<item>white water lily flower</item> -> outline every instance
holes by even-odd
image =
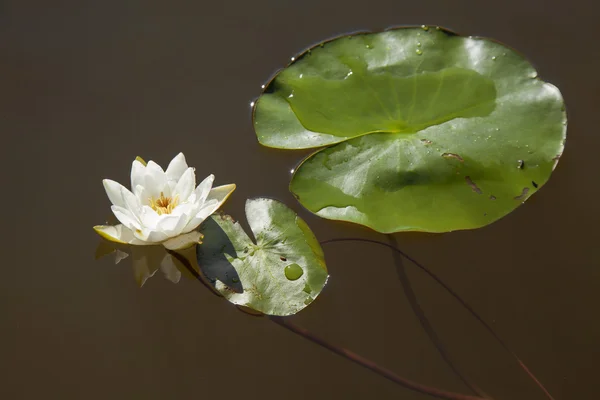
[[[188,167],[184,156],[181,152],[170,163],[165,171],[153,161],[149,161],[146,166],[138,157],[133,163],[131,173],[131,191],[115,181],[107,179],[103,180],[104,187],[112,205],[114,216],[122,223],[114,226],[95,226],[94,228],[102,237],[115,242],[136,245],[149,245],[162,244],[168,249],[175,250],[185,248],[200,242],[201,234],[195,230],[205,219],[216,211],[236,188],[235,183],[213,188],[214,175],[209,175],[195,188],[195,175],[194,168]]]

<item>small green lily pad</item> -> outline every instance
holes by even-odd
[[[279,201],[263,198],[259,198],[246,201],[246,216],[256,242],[245,233],[242,227],[229,216],[216,214],[203,223],[200,230],[204,236],[203,243],[196,248],[198,263],[202,272],[216,289],[230,302],[270,315],[285,316],[297,313],[313,301],[322,290],[328,278],[323,252],[317,240],[304,221],[291,210]]]
[[[440,29],[402,28],[383,32],[346,36],[315,46],[278,74],[257,100],[254,111],[254,126],[259,142],[265,146],[286,149],[300,149],[330,146],[309,156],[295,171],[289,188],[305,207],[321,217],[363,224],[379,232],[418,231],[441,232],[482,227],[511,212],[547,182],[562,153],[566,136],[566,116],[563,100],[557,88],[539,79],[535,70],[520,54],[497,42],[483,38],[458,36]]]

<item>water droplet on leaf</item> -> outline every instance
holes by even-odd
[[[421,51],[423,50],[417,49],[416,52],[417,55],[422,55],[423,52]]]
[[[426,31],[430,30],[429,29],[429,26],[423,25],[422,24],[421,28]]]
[[[304,272],[302,268],[297,264],[294,263],[289,265],[285,267],[284,271],[285,275],[288,280],[294,281],[298,279],[302,276]]]

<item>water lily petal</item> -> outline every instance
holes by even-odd
[[[210,191],[205,202],[194,217],[191,218],[187,225],[183,230],[184,234],[194,229],[198,226],[210,215],[220,208],[222,205],[236,188],[236,184],[229,184],[214,188]]]
[[[118,243],[136,245],[142,245],[146,244],[146,243],[136,238],[133,233],[130,229],[121,224],[113,226],[105,225],[94,226],[94,230],[102,237],[110,241]]]
[[[156,211],[150,207],[146,205],[141,207],[140,216],[141,225],[149,230],[155,230],[158,223],[160,219],[160,217]]]
[[[125,208],[119,206],[113,205],[111,209],[116,218],[126,227],[132,230],[137,230],[142,228],[139,221],[133,213],[129,210]]]
[[[168,190],[167,192],[172,194],[175,193],[175,188],[177,185],[178,181],[172,180],[168,180],[167,182]]]
[[[174,237],[181,234],[187,225],[190,220],[198,211],[199,207],[194,203],[184,203],[176,207],[170,215],[179,216],[179,220],[176,226],[172,230],[168,232],[170,236]]]
[[[138,198],[125,187],[117,182],[107,179],[102,181],[110,201],[114,206],[129,210],[133,215],[135,220],[139,220],[139,210],[140,206]]]
[[[144,228],[139,231],[134,231],[135,237],[146,242],[149,244],[157,244],[162,242],[168,239],[169,237],[165,232]]]
[[[103,179],[103,185],[109,199],[113,205],[122,207],[127,208],[124,200],[122,194],[122,188],[125,188],[121,184],[115,181],[108,179]]]
[[[203,204],[198,210],[195,215],[192,216],[189,221],[185,228],[183,229],[183,233],[187,233],[196,228],[209,216],[218,208],[218,202],[214,199]]]
[[[131,188],[135,190],[136,187],[144,184],[144,177],[146,173],[146,167],[141,162],[136,159],[132,162],[131,177]]]
[[[194,192],[195,196],[194,202],[202,204],[205,201],[210,191],[215,178],[213,174],[211,174],[204,179],[197,187]]]
[[[172,194],[174,196],[179,195],[179,202],[184,202],[187,200],[194,189],[195,183],[195,174],[193,168],[188,168],[183,174],[177,183]]]
[[[228,185],[223,185],[212,189],[207,197],[207,201],[214,199],[218,201],[220,207],[227,199],[233,192],[236,188],[236,184],[226,184]]]
[[[135,236],[142,240],[149,240],[155,243],[159,241],[163,234],[165,235],[163,240],[179,235],[189,220],[190,216],[189,212],[193,210],[193,205],[186,204],[176,207],[172,214],[168,214],[158,215],[153,209],[148,206],[143,206],[141,212],[140,216],[142,228],[142,233],[137,233]],[[157,234],[151,236],[156,239],[148,239],[148,235],[153,231],[162,232],[161,236]]]
[[[180,204],[176,207],[172,211],[171,215],[186,215],[190,217],[196,214],[198,209],[199,209],[198,205],[192,202],[188,202],[186,203]]]
[[[141,206],[146,205],[150,205],[151,196],[144,186],[140,185],[136,185],[138,186],[135,186],[134,193],[137,198],[140,205]]]
[[[178,181],[182,176],[188,167],[185,157],[182,153],[177,154],[169,164],[165,173],[168,179],[169,180]]]
[[[133,214],[138,222],[140,218],[141,205],[137,196],[133,194],[133,193],[123,186],[121,186],[121,195],[123,199],[126,208]]]
[[[167,184],[167,177],[165,173],[161,167],[153,161],[149,161],[147,165],[145,170],[146,174],[145,175],[144,185],[145,189],[149,192],[150,196],[154,198],[159,198],[162,192],[165,196],[169,197],[171,195],[170,188]]]
[[[157,231],[153,231],[148,234],[147,239],[149,242],[156,243],[161,243],[169,238],[169,237],[165,232]]]
[[[169,236],[174,236],[174,232],[173,232],[176,228],[179,222],[180,222],[181,216],[168,214],[169,215],[162,215],[160,216],[155,229],[164,233]]]
[[[167,249],[172,250],[181,250],[192,246],[201,243],[202,235],[199,231],[193,231],[188,233],[180,235],[163,242],[163,244]]]
[[[174,283],[178,283],[181,278],[181,271],[177,267],[173,256],[167,253],[160,263],[160,268],[163,273],[168,280]]]
[[[183,213],[180,215],[180,219],[178,223],[171,233],[171,236],[177,236],[181,234],[191,218],[192,218],[193,214],[191,213],[196,211],[195,208],[191,209],[189,213]]]

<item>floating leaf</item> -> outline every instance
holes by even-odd
[[[523,202],[548,180],[562,152],[566,135],[566,116],[561,95],[557,88],[538,79],[536,71],[521,55],[497,42],[481,38],[457,36],[440,29],[403,28],[384,32],[343,37],[313,48],[277,75],[257,101],[254,112],[254,125],[260,143],[271,148],[298,149],[331,145],[308,157],[295,171],[289,188],[304,206],[322,217],[359,223],[385,233],[409,230],[439,232],[482,227],[506,215]]]
[[[255,238],[256,243],[245,233],[242,227],[229,216],[216,214],[205,221],[201,227],[201,231],[204,235],[203,243],[197,247],[198,264],[203,273],[218,291],[228,300],[234,304],[247,307],[266,314],[282,316],[295,314],[312,302],[322,290],[328,277],[322,250],[318,242],[304,221],[282,203],[270,199],[261,198],[248,200],[246,204],[246,216]]]

